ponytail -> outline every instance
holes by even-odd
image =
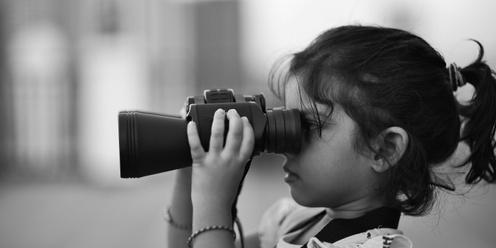
[[[460,114],[466,122],[461,132],[460,141],[465,142],[470,148],[471,153],[461,166],[471,163],[471,167],[465,179],[468,184],[477,183],[483,180],[493,184],[496,180],[495,173],[496,163],[495,151],[496,143],[495,139],[496,123],[496,83],[495,72],[482,60],[484,53],[483,47],[479,42],[474,40],[478,45],[480,49],[479,56],[475,61],[466,67],[458,70],[464,81],[474,86],[475,90],[474,95],[468,105],[460,104],[459,106]]]

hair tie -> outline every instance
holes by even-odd
[[[449,80],[452,87],[453,91],[456,91],[458,87],[460,87],[466,84],[465,80],[464,80],[462,75],[460,71],[461,70],[455,63],[451,63],[448,68]]]

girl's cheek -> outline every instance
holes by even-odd
[[[315,150],[311,148],[316,145],[319,141],[319,140],[318,136],[314,135],[310,135],[312,136],[305,136],[302,138],[301,149],[299,153],[296,155],[301,155],[308,152],[308,151]]]
[[[317,130],[303,130],[302,135],[303,136],[302,141],[302,145],[312,143],[318,141],[320,137],[319,136],[319,131]]]

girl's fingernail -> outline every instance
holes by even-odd
[[[225,110],[221,108],[220,108],[216,111],[221,114],[225,114]]]

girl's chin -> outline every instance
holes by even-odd
[[[311,199],[309,194],[303,192],[299,192],[296,188],[295,190],[290,184],[290,193],[292,197],[295,202],[302,206],[309,207],[313,207],[313,200]]]

